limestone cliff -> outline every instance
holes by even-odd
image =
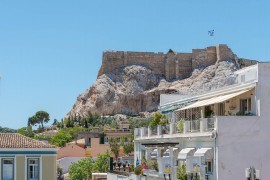
[[[194,50],[190,55],[177,55],[178,53],[170,50],[167,54],[160,56],[161,54],[140,53],[129,57],[128,53],[123,53],[123,56],[116,51],[117,56],[109,52],[109,56],[114,58],[108,58],[108,54],[103,56],[103,62],[96,82],[78,97],[68,116],[72,116],[76,115],[85,116],[95,113],[102,115],[111,115],[120,113],[123,114],[136,115],[140,112],[151,111],[155,111],[158,109],[160,94],[169,93],[178,93],[187,95],[211,90],[211,89],[221,87],[227,84],[231,84],[234,80],[234,76],[233,72],[243,66],[248,66],[257,62],[245,59],[240,59],[228,48],[222,52],[216,45],[216,49],[210,48],[211,52],[215,52],[217,54],[209,53],[209,47],[203,50]],[[175,63],[179,67],[175,68]]]

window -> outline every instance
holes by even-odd
[[[218,106],[218,115],[220,116],[224,116],[225,112],[224,103],[219,103]]]
[[[28,163],[27,167],[29,168],[27,168],[28,174],[27,172],[28,176],[28,180],[39,180],[39,159],[35,158],[36,159],[32,158],[30,159],[28,159],[28,160],[27,164]]]
[[[100,138],[99,136],[99,144],[104,144],[105,142],[105,138],[101,136]]]
[[[213,172],[213,168],[212,164],[213,166],[212,161],[206,161],[206,165],[205,169],[206,167],[206,172],[207,174],[211,174]]]
[[[247,98],[249,99],[241,99],[240,102],[240,113],[241,115],[245,115],[251,111],[251,98]]]
[[[248,111],[251,111],[251,98],[248,98]]]
[[[14,180],[14,159],[2,159],[2,179],[5,180]]]

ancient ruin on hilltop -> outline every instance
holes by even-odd
[[[107,51],[103,53],[102,61],[102,65],[98,73],[98,77],[102,75],[102,74],[113,73],[115,69],[132,65],[139,65],[144,66],[152,70],[155,74],[164,76],[167,81],[189,77],[192,71],[197,68],[204,68],[208,66],[212,65],[218,62],[224,61],[235,60],[236,62],[240,62],[238,58],[226,44],[220,44],[216,46],[210,46],[204,49],[192,49],[191,53],[179,53],[170,49],[167,53],[142,52],[120,51]],[[256,63],[256,61],[245,59],[241,59],[241,65],[248,66]]]
[[[235,80],[235,71],[243,67],[257,63],[257,61],[250,60],[237,57],[228,46],[224,45],[211,46],[203,49],[193,49],[191,53],[180,53],[170,50],[166,53],[141,52],[119,51],[107,51],[103,53],[102,64],[96,82],[89,87],[86,91],[79,95],[68,116],[78,115],[82,117],[88,116],[89,114],[110,115],[118,114],[137,115],[141,112],[152,112],[157,110],[160,102],[160,94],[176,93],[182,96],[187,96],[210,91],[215,89],[233,84]]]

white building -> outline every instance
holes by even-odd
[[[176,179],[176,168],[185,162],[187,173],[200,176],[200,180],[208,179],[211,180],[235,180],[246,179],[245,174],[246,168],[253,167],[257,170],[257,178],[264,179],[270,179],[269,171],[270,169],[270,107],[270,63],[258,63],[258,64],[245,68],[235,72],[236,76],[235,82],[232,85],[202,94],[185,98],[175,95],[161,97],[160,111],[170,117],[170,124],[154,127],[156,128],[143,127],[135,130],[135,165],[137,160],[140,162],[144,156],[148,160],[157,160],[158,164],[158,171],[152,170],[145,170],[144,174],[148,175],[147,179],[164,179],[164,174],[167,178],[170,174],[171,179]]]

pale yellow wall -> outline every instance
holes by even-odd
[[[24,179],[25,175],[25,167],[26,169],[25,160],[25,156],[19,155],[17,155],[16,158],[16,179]]]
[[[48,156],[42,156],[42,180],[55,180],[56,178],[56,156],[50,156],[46,155]]]
[[[240,111],[240,100],[243,99],[251,98],[252,102],[253,103],[254,103],[254,90],[251,90],[238,96],[233,98],[228,101],[225,102],[225,111],[230,111],[231,113],[231,115],[236,115],[236,113]],[[256,112],[253,105],[251,105],[251,112],[255,114]],[[229,107],[230,106],[234,106],[235,108],[234,110],[230,110]],[[253,95],[251,95],[252,93]],[[227,103],[228,102],[230,103]]]

